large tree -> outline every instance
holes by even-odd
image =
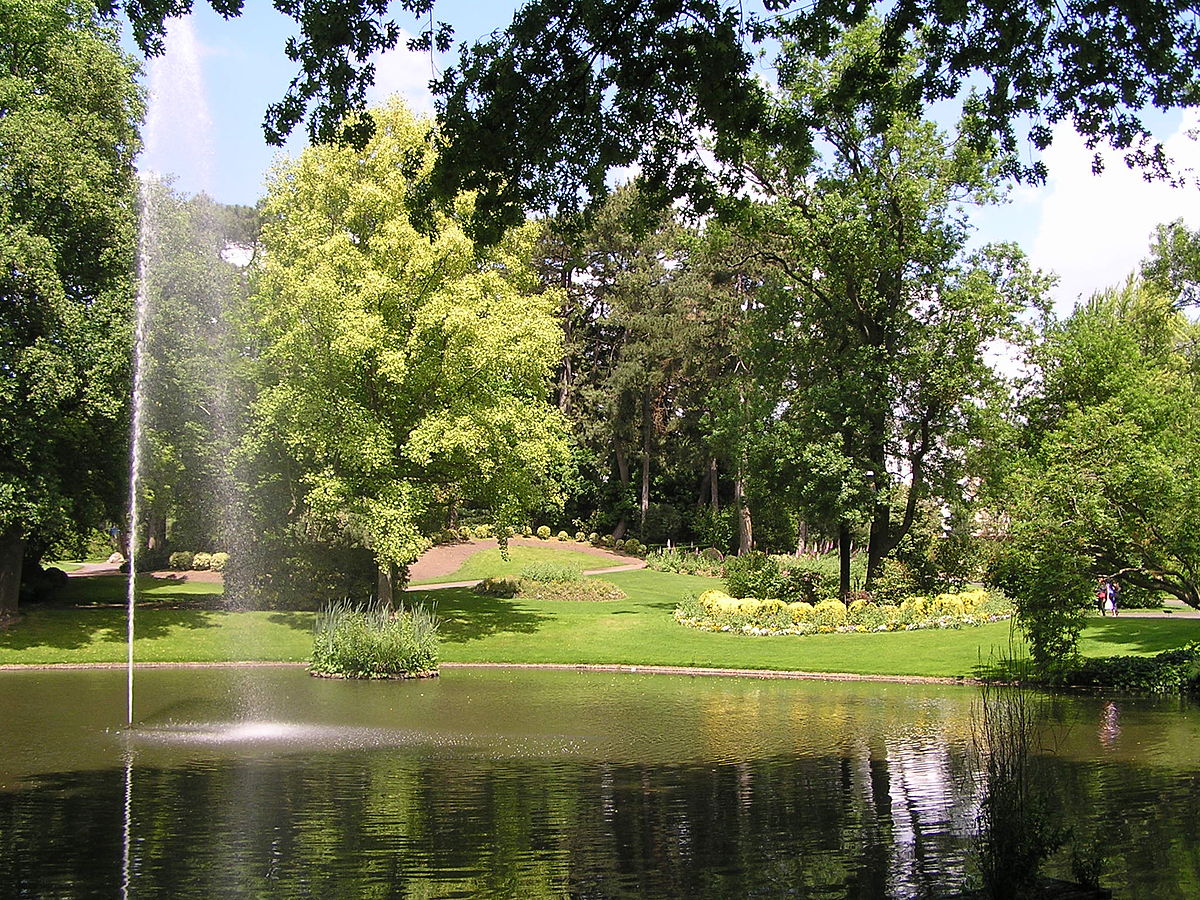
[[[62,0],[0,0],[0,571],[0,619],[15,612],[23,556],[33,557],[106,521],[119,520],[127,477],[128,412],[135,233],[135,179],[133,169],[141,107],[132,61],[118,50],[117,36],[87,3]]]
[[[770,452],[792,464],[793,481],[780,487],[811,519],[837,522],[842,553],[842,590],[848,590],[850,533],[857,523],[869,524],[867,587],[911,528],[925,498],[956,495],[980,409],[1000,388],[998,376],[984,357],[991,344],[1020,336],[1019,315],[1039,301],[1042,284],[1013,246],[990,247],[968,254],[965,204],[995,199],[1000,167],[996,155],[977,149],[963,131],[951,138],[919,115],[892,107],[885,97],[844,111],[826,102],[862,60],[879,54],[880,27],[871,22],[849,33],[825,61],[810,60],[794,43],[783,47],[784,92],[773,115],[781,132],[793,121],[813,121],[823,114],[819,144],[752,146],[746,159],[756,199],[746,205],[747,220],[760,240],[759,254],[768,265],[758,297],[763,386],[778,399],[764,433],[776,432]],[[914,56],[882,93],[902,93],[916,72]],[[903,486],[905,501],[898,519],[893,516],[893,499]]]
[[[283,526],[368,548],[378,566],[380,595],[386,600],[398,573],[424,548],[434,512],[452,498],[491,511],[499,526],[509,525],[556,490],[549,477],[566,455],[565,432],[559,412],[545,402],[551,370],[560,358],[561,335],[553,316],[561,301],[556,291],[541,291],[532,260],[538,224],[518,228],[492,249],[480,254],[453,217],[440,220],[433,241],[415,232],[408,218],[410,178],[432,164],[426,123],[395,104],[373,114],[380,128],[361,153],[345,147],[312,147],[273,175],[264,209],[263,260],[249,309],[248,338],[257,348],[256,377],[260,385],[250,443],[270,469],[269,490],[286,492]],[[458,206],[459,218],[470,213],[470,198],[463,197]]]
[[[996,572],[1003,586],[1018,600],[1036,659],[1051,666],[1071,654],[1098,577],[1117,577],[1128,586],[1171,595],[1200,609],[1200,400],[1200,333],[1155,286],[1132,278],[1124,287],[1099,294],[1049,330],[1038,355],[1039,389],[1022,403],[1020,437],[1011,474],[999,487],[1003,495],[1002,509],[1011,525]]]
[[[1107,143],[1152,174],[1165,175],[1171,168],[1142,120],[1143,108],[1193,107],[1200,103],[1200,20],[1187,0],[1065,4],[1046,2],[931,3],[926,0],[862,3],[839,0],[768,0],[762,17],[718,0],[671,0],[650,4],[629,0],[528,0],[507,29],[464,49],[460,65],[448,69],[438,84],[443,151],[432,181],[432,192],[448,197],[465,188],[480,191],[476,228],[487,235],[519,219],[527,208],[573,208],[580,193],[603,196],[610,168],[638,163],[647,185],[667,194],[688,194],[702,206],[731,186],[717,183],[697,148],[697,135],[705,135],[716,158],[737,163],[746,137],[793,144],[810,138],[826,118],[868,103],[888,114],[914,112],[922,103],[964,97],[981,126],[979,134],[997,137],[1011,174],[1037,180],[1045,176],[1043,164],[1017,153],[1020,127],[1035,151],[1049,146],[1055,123],[1068,122],[1093,145]],[[788,42],[798,49],[792,56],[824,57],[842,36],[877,14],[883,20],[877,53],[855,60],[808,118],[796,118],[783,133],[771,127],[767,94],[753,71],[754,54]],[[916,45],[921,63],[900,90],[893,77]],[[786,82],[790,63],[781,59],[776,68]]]
[[[439,80],[444,148],[431,186],[444,202],[466,189],[481,191],[475,227],[495,237],[530,209],[575,205],[579,191],[602,195],[609,169],[638,161],[651,182],[704,198],[713,187],[694,151],[697,131],[713,135],[717,156],[737,158],[743,138],[761,133],[766,97],[751,68],[756,53],[791,40],[812,55],[824,56],[840,34],[879,14],[884,20],[880,52],[848,72],[829,102],[845,110],[888,89],[892,74],[914,40],[922,49],[922,65],[905,92],[889,96],[896,108],[958,96],[968,84],[980,89],[974,107],[1007,151],[1015,149],[1021,126],[1035,149],[1049,145],[1053,124],[1067,120],[1093,144],[1106,143],[1128,153],[1130,161],[1162,175],[1167,162],[1142,120],[1142,109],[1192,107],[1200,103],[1200,23],[1190,0],[1056,3],[1045,1],[952,3],[906,0],[849,3],[844,0],[765,0],[762,14],[716,0],[527,0],[506,30],[463,47],[461,61]],[[269,107],[263,127],[268,141],[279,144],[307,114],[310,137],[323,140],[344,137],[361,147],[374,128],[370,118],[345,116],[362,107],[374,73],[373,54],[396,47],[402,33],[385,0],[273,0],[277,9],[296,20],[299,34],[288,39],[284,52],[300,66],[284,97]],[[165,19],[191,11],[193,0],[101,0],[103,10],[128,14],[137,43],[148,53],[160,52]],[[433,20],[434,0],[399,0],[417,35],[408,45],[418,50],[449,50],[453,27]],[[244,0],[207,0],[226,18],[239,16]],[[1013,155],[1012,172],[1040,179],[1041,162],[1023,164]]]

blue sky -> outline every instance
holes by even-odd
[[[282,49],[295,24],[263,2],[249,2],[241,18],[226,22],[199,1],[195,15],[173,27],[167,58],[147,62],[145,76],[155,95],[145,129],[146,147],[140,162],[142,170],[173,174],[181,191],[205,191],[221,202],[252,204],[262,195],[267,171],[280,151],[265,144],[260,126],[267,105],[283,96],[295,69]],[[1182,217],[1193,228],[1200,228],[1200,191],[1147,183],[1114,155],[1102,177],[1090,174],[1090,153],[1069,128],[1059,126],[1053,146],[1044,154],[1052,175],[1044,188],[1014,187],[1009,205],[978,210],[974,217],[980,241],[1017,241],[1037,266],[1060,275],[1055,297],[1061,311],[1068,311],[1076,298],[1121,281],[1145,255],[1154,224]],[[431,59],[401,48],[377,61],[377,84],[371,99],[376,102],[398,92],[418,111],[433,111],[427,86],[431,73]],[[456,41],[471,41],[509,23],[515,4],[439,0],[434,17],[455,24]],[[1200,130],[1200,118],[1194,113],[1155,116],[1154,127],[1179,163],[1200,171],[1200,143],[1187,133]],[[294,137],[284,152],[295,154],[303,145],[303,135]],[[418,23],[399,20],[400,24],[416,31]]]

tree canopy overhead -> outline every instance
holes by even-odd
[[[964,97],[976,144],[998,143],[1010,175],[1036,181],[1046,176],[1043,162],[1024,162],[1016,152],[1023,137],[1038,151],[1051,144],[1053,124],[1069,121],[1093,148],[1108,143],[1155,177],[1170,175],[1170,163],[1141,118],[1144,108],[1192,107],[1200,103],[1200,26],[1194,5],[1178,0],[1060,4],[1038,0],[952,4],[913,0],[852,4],[839,0],[766,0],[766,15],[743,15],[741,6],[710,0],[667,0],[649,5],[631,0],[529,0],[506,31],[474,44],[437,85],[443,148],[432,188],[441,197],[465,187],[480,190],[477,228],[485,235],[529,208],[570,208],[577,195],[603,195],[609,169],[637,163],[649,185],[671,195],[689,194],[703,209],[721,186],[691,150],[697,135],[705,135],[717,160],[738,164],[746,137],[797,147],[811,143],[813,130],[829,115],[852,110],[869,98],[885,117],[895,111],[914,112],[921,103]],[[752,54],[784,43],[799,49],[792,58],[825,58],[841,37],[877,14],[883,20],[878,46],[854,59],[809,118],[795,118],[784,128],[765,119],[764,88],[752,70]],[[894,76],[915,45],[919,62],[915,75],[900,87]],[[779,60],[781,80],[788,80],[787,59]]]
[[[1200,17],[1192,0],[1104,0],[947,3],[924,0],[849,3],[844,0],[764,0],[760,13],[723,0],[527,0],[508,28],[462,48],[462,59],[434,86],[440,105],[442,146],[430,188],[446,202],[465,189],[479,190],[475,229],[494,237],[528,210],[572,207],[581,195],[603,195],[609,169],[637,162],[648,182],[670,193],[709,203],[717,185],[693,150],[696,133],[707,136],[718,159],[737,161],[743,139],[758,135],[792,143],[806,140],[814,122],[794,121],[791,134],[766,133],[762,85],[753,72],[754,57],[788,41],[814,57],[825,57],[840,36],[875,15],[884,21],[878,50],[855,61],[826,100],[830,108],[852,109],[865,98],[886,96],[895,109],[967,95],[980,141],[995,139],[1008,158],[1009,174],[1034,181],[1045,177],[1044,163],[1016,154],[1023,139],[1039,151],[1050,145],[1054,124],[1067,121],[1094,147],[1110,145],[1154,177],[1171,175],[1170,163],[1143,120],[1143,110],[1200,106]],[[298,31],[284,49],[300,67],[285,96],[267,109],[263,130],[269,143],[280,144],[307,117],[308,134],[316,141],[344,139],[361,148],[371,134],[372,120],[346,114],[362,109],[374,74],[372,55],[396,47],[401,31],[388,6],[412,17],[411,49],[448,51],[452,25],[434,21],[434,0],[273,0],[276,8],[297,21]],[[161,53],[165,19],[190,12],[193,0],[99,0],[102,11],[127,13],[139,46],[148,54]],[[892,90],[893,74],[914,43],[921,57],[916,77],[901,92]],[[244,0],[207,0],[215,11],[228,18],[240,15]]]

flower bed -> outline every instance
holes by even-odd
[[[1015,610],[1010,601],[998,592],[977,589],[956,593],[945,593],[930,597],[908,597],[898,604],[878,604],[859,599],[847,604],[835,599],[823,600],[815,604],[800,602],[785,603],[776,599],[734,598],[719,590],[706,591],[698,597],[685,597],[673,614],[680,625],[716,632],[732,632],[760,636],[830,633],[863,633],[975,626],[1010,618]]]

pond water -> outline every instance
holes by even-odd
[[[364,683],[312,679],[299,669],[158,670],[138,673],[137,729],[124,732],[124,674],[113,670],[0,673],[0,897],[541,898],[917,898],[950,896],[970,879],[980,792],[972,748],[972,717],[979,695],[975,688],[502,670],[448,670],[437,681]],[[1100,836],[1109,851],[1104,880],[1120,898],[1200,897],[1200,707],[1179,701],[1054,697],[1044,705],[1046,758],[1055,799],[1081,841]],[[1069,878],[1065,854],[1051,870]]]

